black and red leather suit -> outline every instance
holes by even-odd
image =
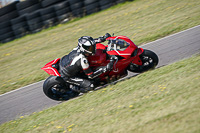
[[[107,71],[109,71],[108,67],[101,68],[95,71],[92,70],[89,65],[87,58],[84,54],[84,53],[80,51],[79,47],[78,47],[74,49],[68,54],[61,58],[60,65],[60,70],[61,76],[66,82],[80,87],[80,89],[84,89],[86,92],[91,90],[94,88],[94,84],[90,81],[92,80],[85,79],[80,77],[80,73],[82,70],[89,79],[93,79],[100,75],[101,74]],[[98,43],[102,42],[102,39],[100,38],[96,38],[98,39],[94,39],[96,43]],[[113,64],[111,62],[110,66],[111,68]]]

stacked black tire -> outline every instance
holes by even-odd
[[[82,17],[84,13],[83,6],[84,8],[84,4],[83,0],[69,0],[71,12],[72,12],[72,16],[78,17]]]
[[[42,30],[43,24],[42,19],[40,14],[40,10],[38,10],[34,12],[27,15],[26,16],[27,23],[29,28],[28,28],[30,33],[35,33]]]
[[[85,11],[86,15],[90,15],[91,14],[99,11],[100,10],[99,7],[99,0],[84,0]]]
[[[54,8],[57,20],[58,23],[63,23],[64,21],[64,23],[68,21],[69,21],[71,9],[70,10],[70,5],[68,1],[64,1],[64,2],[59,3],[55,5],[54,4]]]
[[[56,4],[60,2],[63,2],[65,0],[42,0],[41,3],[42,7],[45,8]]]
[[[20,14],[19,20],[21,20],[21,22],[19,22],[18,26],[22,25],[20,26],[23,26],[19,28],[21,29],[16,33],[16,38],[26,35],[28,33],[36,31],[40,28],[42,28],[36,25],[40,25],[36,23],[38,23],[37,17],[38,19],[39,15],[39,14],[35,12],[40,9],[41,9],[41,4],[39,0],[27,0],[25,1],[20,2],[16,5],[18,12],[19,16]],[[16,30],[17,26],[16,26],[14,26]],[[17,35],[18,34],[20,35]]]
[[[26,19],[26,15],[23,15],[21,16],[11,20],[11,24],[12,26],[11,25],[14,34],[15,36],[15,38],[19,38],[27,34],[29,30],[28,29],[28,25]]]
[[[117,4],[125,2],[127,0],[115,0],[115,4]]]
[[[39,0],[25,0],[27,1],[22,1],[18,3],[17,2],[16,8],[17,6],[18,13],[19,15],[23,15],[29,13],[31,13],[41,8],[41,4]]]
[[[115,4],[115,0],[99,0],[100,10],[103,10],[108,8],[114,5]]]
[[[41,17],[42,25],[43,23],[44,28],[48,28],[49,27],[54,26],[54,25],[56,21],[56,15],[54,9],[55,8],[51,6],[40,10],[39,12]]]
[[[42,29],[50,27],[56,25],[60,23],[67,22],[72,17],[82,17],[108,8],[116,4],[121,3],[126,1],[128,0],[26,0],[21,2],[17,1],[16,1],[2,8],[0,8],[0,42],[3,43],[10,41],[16,38],[19,38],[25,35],[30,33],[34,33],[42,30]],[[129,0],[127,1],[131,1],[133,0]]]
[[[4,7],[0,9],[0,42],[4,43],[12,40],[15,39],[15,36],[13,32],[12,27],[10,20],[15,18],[19,16],[16,8],[16,4],[19,2],[17,1],[15,2],[14,2],[10,4],[9,5]]]

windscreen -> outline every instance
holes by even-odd
[[[109,51],[114,50],[119,51],[123,51],[131,45],[127,42],[123,40],[119,39],[114,39],[116,40],[109,40],[108,47],[107,51],[108,50]]]

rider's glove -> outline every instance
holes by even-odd
[[[100,42],[103,42],[107,40],[103,37],[105,36],[100,36],[102,37],[99,37]]]
[[[103,36],[99,37],[100,41],[102,42],[106,41],[107,38],[112,36],[108,33],[107,33]]]
[[[104,36],[105,40],[106,39],[109,37],[110,37],[112,36],[108,33],[107,32]]]

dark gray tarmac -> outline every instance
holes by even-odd
[[[40,82],[32,84],[4,94],[0,96],[0,124],[20,117],[21,116],[28,115],[34,112],[37,112],[43,110],[61,103],[61,102],[51,100],[45,96],[42,89],[43,81],[40,81]],[[159,62],[158,67],[164,66],[183,59],[188,58],[195,54],[199,54],[200,52],[200,25],[189,29],[157,40],[149,43],[142,46],[140,47],[154,51],[158,56],[159,58]],[[131,77],[135,75],[134,73],[129,73],[127,77],[125,78]]]

